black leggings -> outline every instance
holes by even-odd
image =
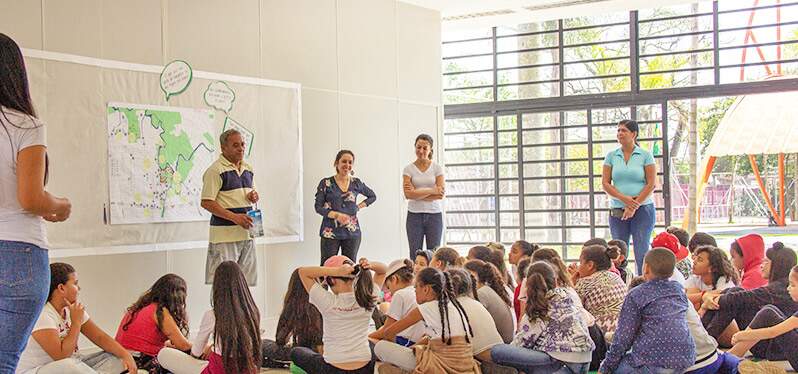
[[[783,334],[774,338],[760,341],[750,349],[751,353],[756,357],[774,361],[780,361],[785,360],[789,361],[792,367],[798,369],[798,331],[791,330]],[[772,305],[767,305],[758,312],[749,326],[752,329],[758,329],[772,327],[786,320],[790,316],[785,316],[778,308]]]
[[[344,370],[336,367],[325,362],[322,355],[308,348],[302,347],[296,347],[291,350],[290,355],[292,362],[309,374],[321,373],[328,374],[374,374],[375,362],[373,358],[364,366],[358,369],[350,370]]]

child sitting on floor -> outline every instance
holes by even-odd
[[[680,372],[694,364],[696,357],[696,348],[688,327],[686,319],[687,310],[690,306],[682,286],[675,282],[669,280],[675,269],[676,258],[670,250],[663,248],[654,248],[647,253],[643,262],[643,276],[647,281],[629,292],[623,304],[617,328],[605,359],[601,364],[599,372],[624,374],[629,373],[668,371]]]

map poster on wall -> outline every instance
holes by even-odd
[[[129,224],[175,222],[208,220],[209,215],[200,205],[203,173],[216,158],[217,133],[215,126],[214,111],[210,110],[120,103],[108,103],[107,111],[109,172],[110,224]]]

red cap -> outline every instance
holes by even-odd
[[[657,235],[651,243],[651,247],[654,248],[660,247],[668,249],[673,252],[675,256],[677,261],[680,261],[687,257],[689,251],[685,246],[681,245],[677,237],[670,233],[663,231]]]

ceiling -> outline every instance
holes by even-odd
[[[440,11],[444,29],[472,28],[505,25],[511,25],[593,14],[600,12],[604,13],[654,7],[659,6],[700,1],[706,0],[399,0],[406,3]]]

